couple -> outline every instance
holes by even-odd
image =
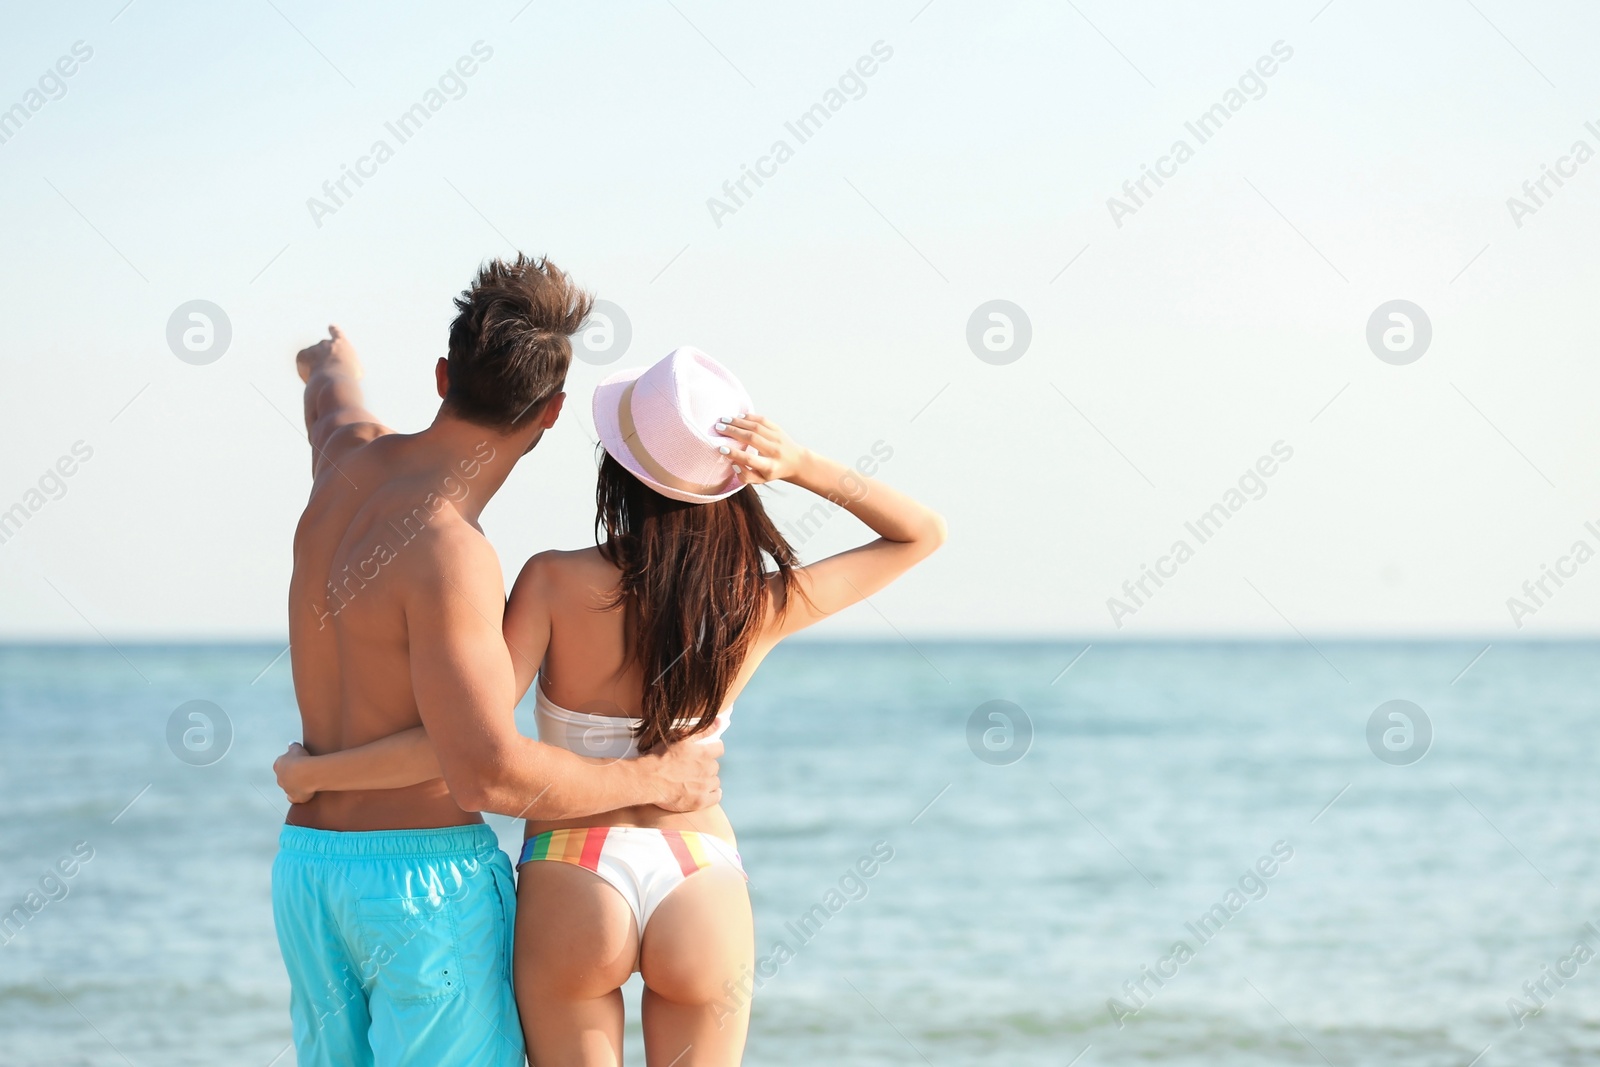
[[[394,433],[363,406],[360,361],[340,330],[297,356],[313,459],[312,494],[296,530],[289,607],[293,676],[305,736],[275,764],[291,806],[272,875],[276,928],[291,983],[292,1028],[301,1065],[516,1065],[617,1064],[621,1059],[624,981],[641,972],[646,1060],[655,1067],[738,1063],[748,1027],[748,1006],[725,992],[753,963],[753,927],[744,871],[721,801],[717,762],[733,701],[777,642],[881,589],[942,544],[945,524],[931,509],[802,447],[758,413],[733,374],[695,348],[679,348],[649,368],[616,373],[597,386],[592,409],[600,446],[595,547],[533,555],[506,597],[498,558],[477,525],[483,507],[561,413],[571,344],[593,301],[551,262],[518,257],[487,264],[463,294],[434,378],[442,404],[431,426],[415,434]],[[847,509],[879,535],[873,542],[803,567],[748,487],[779,480],[798,485]],[[518,879],[480,811],[527,819]],[[538,741],[519,735],[512,709],[534,686]]]

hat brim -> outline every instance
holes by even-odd
[[[729,497],[746,486],[730,466],[727,482],[713,494],[700,494],[664,485],[649,474],[629,447],[620,427],[619,404],[626,389],[647,371],[649,367],[638,367],[618,371],[604,379],[596,386],[592,402],[592,413],[597,435],[606,452],[639,480],[654,491],[668,498],[688,503],[712,503]]]

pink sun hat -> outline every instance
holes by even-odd
[[[739,444],[714,430],[719,419],[741,416],[752,408],[748,392],[731,372],[699,349],[681,346],[649,367],[624,370],[609,376],[596,387],[593,400],[593,416],[598,436],[606,452],[642,482],[666,497],[690,503],[709,503],[729,497],[744,487],[720,447]]]

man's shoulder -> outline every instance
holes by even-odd
[[[442,497],[435,501],[415,504],[402,500],[391,509],[386,521],[391,542],[397,544],[397,555],[406,557],[412,566],[450,574],[459,570],[491,567],[499,574],[498,556],[482,532],[458,512],[452,502]]]
[[[375,421],[351,421],[338,426],[329,433],[321,445],[321,450],[329,460],[342,461],[347,458],[352,458],[361,453],[374,453],[381,450],[366,447],[384,438],[399,436],[393,429]]]
[[[404,437],[393,430],[376,422],[351,422],[338,427],[319,445],[314,445],[316,462],[312,493],[314,498],[325,485],[341,492],[382,477],[386,467],[392,463],[395,443]]]
[[[393,442],[401,436],[374,423],[353,423],[339,428],[329,442],[338,439],[339,448],[322,448],[318,457],[321,461],[314,475],[304,514],[311,519],[336,512],[357,510],[385,486],[393,475],[392,469],[395,465]]]
[[[330,471],[334,480],[316,486],[295,531],[297,545],[309,538],[329,544],[341,543],[340,552],[382,556],[383,566],[404,572],[417,565],[437,569],[443,564],[493,567],[498,574],[498,559],[481,532],[461,515],[455,499],[437,490],[432,480],[411,472],[394,473],[387,462],[345,465],[342,473]]]
[[[498,620],[505,603],[505,589],[497,553],[480,531],[451,508],[447,507],[416,535],[391,539],[396,546],[390,564],[407,611],[446,618],[460,605],[470,605],[476,616]]]

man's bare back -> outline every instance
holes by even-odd
[[[301,352],[296,362],[306,386],[306,421],[313,452],[314,487],[295,534],[289,610],[293,672],[307,752],[336,752],[424,725],[438,748],[441,777],[399,788],[321,793],[290,807],[289,824],[341,831],[429,828],[481,822],[480,809],[536,818],[562,811],[576,816],[608,809],[611,800],[657,803],[687,811],[713,803],[720,792],[711,753],[674,752],[630,766],[593,767],[517,734],[513,714],[517,681],[501,629],[505,600],[500,561],[477,525],[479,513],[516,464],[560,413],[560,397],[522,430],[501,432],[443,416],[421,434],[395,434],[364,408],[360,392],[361,367],[352,346],[334,326],[330,338]]]
[[[295,652],[294,679],[304,725],[304,743],[310,752],[339,751],[422,724],[410,678],[409,648],[399,588],[417,566],[426,566],[443,541],[435,527],[448,524],[483,540],[450,505],[432,510],[426,502],[442,500],[441,483],[462,484],[460,476],[441,471],[404,437],[358,423],[341,431],[330,444],[341,455],[319,473],[295,535],[295,565],[290,587],[290,639]],[[421,784],[389,790],[322,793],[290,810],[289,823],[333,830],[366,830],[433,827],[482,821],[479,815],[461,809],[441,777]],[[484,641],[497,641],[485,628]]]

